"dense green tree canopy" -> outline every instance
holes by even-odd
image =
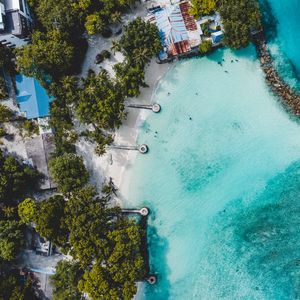
[[[251,37],[251,32],[262,29],[261,13],[260,12],[259,4],[257,0],[217,0],[217,6],[223,20],[223,24],[225,28],[225,44],[231,48],[238,49],[246,46],[249,44]]]
[[[147,86],[145,82],[145,74],[144,70],[139,64],[137,65],[132,64],[128,62],[122,62],[124,63],[119,63],[115,65],[114,66],[114,71],[116,72],[117,82],[122,88],[123,94],[124,92],[126,96],[131,97],[137,97],[140,93],[140,87],[145,87]]]
[[[9,121],[13,118],[15,114],[14,113],[11,109],[6,106],[2,104],[0,104],[0,123],[8,122]]]
[[[137,225],[132,221],[125,219],[120,221],[116,224],[116,228],[108,234],[109,240],[111,245],[112,245],[110,254],[107,260],[107,266],[109,267],[109,271],[112,278],[116,283],[123,284],[128,281],[134,282],[139,279],[141,279],[145,276],[144,271],[144,262],[140,252],[141,244],[141,238],[142,234],[140,226]]]
[[[66,200],[60,195],[57,195],[43,201],[38,204],[38,208],[33,220],[36,225],[36,229],[39,234],[44,237],[51,241],[55,244],[59,246],[63,246],[67,242],[68,236],[68,232],[65,223],[65,217],[64,212]]]
[[[17,275],[7,271],[8,270],[4,270],[4,272],[1,270],[2,271],[0,275],[0,299],[3,300],[9,299],[10,300],[37,300],[39,299],[36,295],[33,287],[30,281],[25,282],[24,284],[20,284],[20,279]]]
[[[192,6],[190,9],[190,13],[196,17],[199,17],[204,15],[208,15],[215,11],[216,9],[216,1],[214,0],[191,0]]]
[[[73,76],[66,76],[62,78],[61,79],[61,80],[50,85],[49,90],[50,88],[50,93],[57,99],[67,105],[71,105],[77,102],[77,97],[78,81],[77,77]]]
[[[89,176],[83,162],[83,159],[75,154],[71,153],[66,153],[62,155],[54,158],[50,160],[49,165],[50,172],[54,180],[58,185],[58,189],[63,193],[67,193],[71,192],[76,189],[78,189],[82,187],[88,182]]]
[[[204,55],[212,51],[212,44],[211,40],[204,40],[204,42],[203,40],[199,46],[199,51],[201,55]]]
[[[112,23],[119,22],[121,13],[125,13],[129,6],[135,3],[135,0],[71,0],[67,1],[61,0],[56,1],[52,0],[42,0],[38,1],[34,0],[30,0],[29,3],[42,26],[48,30],[54,28],[58,28],[63,31],[75,32],[77,30],[80,34],[83,30],[83,24],[85,24],[85,28],[89,34],[101,33],[103,29]]]
[[[0,100],[3,100],[7,98],[8,97],[8,93],[6,83],[4,78],[2,77],[0,77]]]
[[[18,214],[20,218],[21,223],[27,224],[31,222],[35,219],[35,215],[37,214],[37,205],[34,199],[28,198],[23,201],[24,202],[19,203],[18,208]]]
[[[19,200],[24,198],[28,191],[34,188],[39,178],[38,174],[33,170],[28,167],[21,164],[11,156],[5,157],[1,151],[0,154],[0,299],[9,299],[13,300],[26,299],[36,299],[33,293],[33,287],[30,281],[22,284],[17,280],[17,276],[11,272],[12,264],[19,253],[24,241],[24,225],[20,224],[16,212],[16,205]]]
[[[23,233],[20,225],[17,221],[11,220],[0,220],[0,259],[10,261],[16,258],[16,256],[18,253],[23,240]]]
[[[77,286],[79,281],[82,277],[84,272],[80,267],[79,263],[63,260],[58,263],[56,267],[56,273],[51,277],[51,281],[53,288],[53,300],[83,300],[84,298],[82,294],[79,290]]]
[[[84,80],[82,89],[79,94],[79,101],[77,107],[77,112],[81,120],[82,121],[88,124],[93,124],[97,127],[105,129],[112,129],[120,126],[125,116],[124,109],[124,96],[119,86],[116,85],[108,76],[107,72],[103,71],[97,75],[92,73]]]
[[[100,12],[96,12],[88,16],[87,17],[85,25],[86,31],[87,29],[88,34],[92,35],[103,31],[104,30],[106,26],[106,22],[103,19]]]
[[[123,299],[130,300],[131,298],[120,297],[117,289],[112,285],[111,280],[108,275],[105,269],[101,266],[101,262],[97,262],[92,268],[92,269],[84,274],[84,280],[80,281],[79,286],[81,290],[86,292],[92,300],[98,299],[109,300],[114,300]]]
[[[33,169],[27,166],[20,164],[16,159],[11,156],[5,157],[0,150],[0,203],[8,204],[12,204],[12,200],[17,200],[35,187],[40,177],[38,173]]]
[[[0,44],[0,68],[3,69],[10,69],[12,65],[11,56],[11,50],[2,44]],[[8,97],[8,93],[5,80],[2,76],[2,74],[1,73],[0,80],[0,100],[4,99]]]
[[[161,43],[159,36],[159,32],[156,26],[148,22],[143,21],[140,17],[138,17],[128,24],[125,28],[124,33],[120,41],[120,44],[125,54],[128,58],[132,57],[133,52],[136,51],[135,55],[139,54],[140,58],[144,60],[144,63],[146,63],[145,58],[149,60],[155,55],[157,55],[162,48]],[[137,51],[142,52],[142,50],[146,50],[142,54],[137,52]]]
[[[142,235],[140,227],[128,220],[121,220],[116,224],[116,228],[108,233],[109,249],[103,264],[99,260],[93,265],[92,269],[84,274],[84,278],[79,285],[80,289],[89,294],[90,299],[132,299],[136,292],[136,287],[135,282],[140,279],[144,278],[144,261],[140,253],[141,241],[141,237]]]
[[[76,1],[68,0],[70,1],[60,0],[39,0],[38,2],[34,3],[33,7],[37,17],[39,21],[43,27],[50,31],[53,29],[57,28],[64,32],[69,32],[78,29],[80,26],[80,19],[82,16],[82,12],[78,6],[74,5]]]
[[[17,50],[17,60],[18,70],[23,74],[41,79],[45,79],[45,75],[60,76],[68,72],[72,64],[72,61],[74,57],[74,46],[71,44],[67,35],[56,29],[53,29],[45,33],[38,31],[34,31],[32,35],[32,43]]]
[[[72,246],[71,252],[74,257],[80,259],[81,265],[85,267],[91,264],[94,258],[97,258],[103,261],[108,246],[107,237],[107,233],[113,225],[112,221],[119,212],[119,208],[108,208],[108,198],[99,198],[96,194],[95,190],[91,187],[87,187],[72,194],[67,203],[65,211],[66,219],[66,223],[70,232],[70,242]]]
[[[72,119],[72,105],[75,104],[78,98],[78,81],[76,77],[72,76],[65,76],[58,82],[52,83],[50,86],[50,92],[56,100],[52,102],[50,110],[50,125],[54,132],[54,141],[56,147],[54,156],[59,156],[65,153],[74,153],[75,151],[74,142],[76,141],[77,137],[74,130],[74,125]]]

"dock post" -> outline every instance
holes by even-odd
[[[149,209],[146,207],[142,208],[139,210],[139,213],[143,216],[147,216],[149,213]]]
[[[146,154],[149,150],[148,146],[145,144],[141,144],[143,145],[138,146],[138,151],[142,154]]]
[[[147,282],[152,285],[154,285],[157,281],[157,277],[155,275],[151,275],[147,278]]]
[[[161,111],[161,107],[158,103],[154,103],[152,106],[152,111],[155,113],[159,113]]]

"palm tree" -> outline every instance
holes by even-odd
[[[150,56],[149,52],[147,48],[138,48],[133,50],[133,60],[137,65],[142,66],[143,66],[150,61]]]
[[[113,40],[112,43],[111,50],[112,50],[114,54],[119,51],[121,51],[121,46],[119,42],[115,40]]]
[[[85,87],[85,90],[86,94],[90,96],[94,96],[96,92],[96,86],[94,85],[90,85],[92,84],[88,85],[89,86]]]
[[[117,11],[111,14],[111,21],[114,23],[120,23],[122,20],[122,16],[121,12]]]

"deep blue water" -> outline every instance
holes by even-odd
[[[269,44],[278,69],[288,82],[295,87],[300,90],[299,77],[300,79],[300,60],[299,56],[300,42],[300,0],[260,0],[264,9],[264,13],[266,24],[266,28],[269,39]]]

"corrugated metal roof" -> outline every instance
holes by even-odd
[[[155,13],[156,22],[162,38],[165,44],[165,45],[169,45],[173,43],[177,43],[186,40],[188,40],[188,36],[186,28],[180,9],[178,5],[169,6]]]
[[[17,100],[19,104],[21,111],[26,113],[26,117],[29,119],[35,118],[44,117],[49,115],[49,104],[53,99],[48,96],[45,90],[36,79],[24,76],[25,75],[16,75],[17,96]]]

